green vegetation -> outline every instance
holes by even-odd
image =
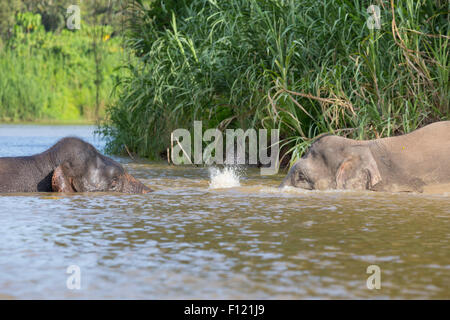
[[[2,20],[0,32],[0,121],[32,121],[77,122],[95,121],[104,115],[105,105],[112,102],[110,94],[114,84],[115,69],[123,62],[122,40],[113,29],[119,27],[108,22],[108,12],[98,14],[94,12],[97,7],[82,7],[81,13],[82,21],[81,30],[70,30],[66,28],[66,11],[71,1],[0,1],[0,8],[6,8],[7,14],[2,12],[3,16],[13,18]]]
[[[448,51],[449,33],[448,2],[436,0],[376,2],[381,8],[381,30],[367,28],[369,1],[325,0],[233,0],[227,1],[205,0],[185,1],[154,1],[132,1],[128,9],[129,14],[126,38],[127,47],[134,55],[118,85],[118,102],[107,109],[108,120],[100,130],[109,138],[109,150],[122,153],[124,146],[142,156],[156,157],[169,146],[170,132],[176,128],[192,128],[194,120],[203,120],[204,127],[235,128],[281,128],[282,152],[297,159],[316,135],[326,132],[362,139],[388,136],[408,132],[433,121],[449,119],[449,60]]]

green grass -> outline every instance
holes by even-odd
[[[26,14],[33,22],[26,26],[20,19],[14,29],[14,34],[3,46],[0,50],[0,121],[13,122],[53,122],[68,123],[91,122],[96,121],[96,69],[92,44],[95,28],[87,26],[78,31],[63,30],[58,33],[46,32],[40,24],[40,15]],[[99,50],[102,58],[101,63],[100,108],[99,116],[104,115],[105,105],[113,101],[110,95],[113,85],[114,69],[122,63],[123,52],[120,38],[110,38],[99,39]],[[104,34],[109,36],[112,31],[109,27],[105,27]]]
[[[381,7],[381,30],[368,30],[367,23],[369,1],[323,0],[232,0],[228,1],[194,0],[175,14],[167,13],[171,20],[170,26],[158,25],[151,15],[160,2],[134,1],[129,8],[130,18],[127,25],[127,47],[134,55],[125,67],[126,71],[117,84],[118,101],[107,109],[107,120],[100,130],[109,140],[108,147],[111,152],[123,152],[124,146],[142,156],[156,158],[169,146],[170,132],[177,128],[192,128],[194,120],[203,120],[203,128],[279,128],[281,132],[283,152],[295,161],[318,134],[328,132],[358,139],[368,139],[406,133],[433,121],[450,119],[448,42],[449,38],[448,2],[431,0],[414,1],[409,0],[393,3],[385,2]]]

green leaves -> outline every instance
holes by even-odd
[[[22,13],[19,17],[19,29],[31,24],[33,32],[22,33],[23,37],[12,37],[0,54],[0,119],[14,121],[50,121],[73,122],[90,121],[95,120],[95,66],[88,26],[76,32],[65,30],[58,34],[42,31],[35,14],[26,15]],[[102,44],[101,53],[104,60],[102,67],[104,84],[101,89],[100,98],[103,105],[111,102],[110,92],[113,87],[113,80],[114,68],[122,62],[121,45],[121,40],[115,37]],[[105,27],[106,34],[112,34],[111,27]]]
[[[370,30],[366,25],[369,14],[365,3],[344,0],[306,1],[288,0],[233,0],[227,1],[191,0],[174,7],[172,1],[156,1],[147,6],[140,2],[132,2],[127,28],[127,45],[135,55],[128,66],[134,73],[118,87],[121,93],[117,104],[109,109],[110,121],[108,125],[112,149],[119,150],[122,143],[143,156],[156,157],[169,146],[170,132],[176,128],[191,128],[194,120],[203,120],[210,127],[245,129],[251,127],[280,128],[285,152],[291,153],[294,159],[300,156],[315,136],[323,132],[345,135],[354,138],[367,139],[411,131],[431,120],[449,119],[448,52],[448,23],[442,15],[446,8],[442,3],[429,0],[417,2],[410,0],[396,3],[394,9],[388,4],[380,5],[381,29]],[[437,35],[435,30],[446,30]]]

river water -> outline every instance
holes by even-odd
[[[55,194],[0,194],[0,298],[22,298],[179,299],[368,299],[398,299],[405,298],[450,299],[450,220],[450,195],[393,194],[362,192],[320,192],[276,189],[283,175],[264,177],[255,169],[226,172],[199,167],[184,167],[115,157],[128,171],[154,190],[152,194],[136,195],[105,193],[65,195]],[[102,150],[105,144],[93,134],[95,128],[87,126],[0,125],[0,156],[30,155],[44,151],[60,138],[68,135],[81,137]],[[378,274],[366,273],[371,264],[379,267],[381,288],[369,290],[367,279]],[[81,289],[73,288],[73,279],[80,280]]]

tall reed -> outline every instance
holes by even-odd
[[[113,85],[114,70],[122,62],[122,55],[121,40],[117,38],[110,39],[105,38],[98,40],[104,42],[99,51],[103,58],[102,64],[97,68],[92,50],[92,28],[88,26],[76,31],[63,30],[59,33],[46,32],[40,24],[40,16],[25,12],[22,16],[31,17],[36,23],[29,25],[17,24],[13,35],[0,50],[0,121],[16,122],[27,121],[83,122],[96,120],[96,93],[97,69],[101,71],[102,81],[99,87],[99,101],[101,105],[100,116],[104,114],[105,105],[111,102],[110,92]],[[113,30],[109,27],[104,29],[106,35],[110,36]]]
[[[381,29],[368,29],[368,22],[371,15],[367,10],[371,3],[366,1],[328,0],[233,0],[227,1],[205,0],[192,0],[170,15],[170,26],[160,26],[151,14],[159,2],[150,5],[136,0],[128,7],[127,40],[126,45],[130,53],[123,75],[117,85],[118,101],[107,110],[108,120],[100,131],[109,138],[108,148],[113,152],[122,152],[124,147],[143,156],[155,158],[169,145],[170,132],[176,128],[192,128],[194,120],[203,120],[204,127],[233,128],[280,128],[283,154],[287,154],[294,162],[318,134],[326,132],[362,139],[382,137],[408,132],[433,121],[449,119],[449,70],[448,47],[449,36],[448,3],[444,1],[427,0],[415,1],[375,1],[381,12]]]

